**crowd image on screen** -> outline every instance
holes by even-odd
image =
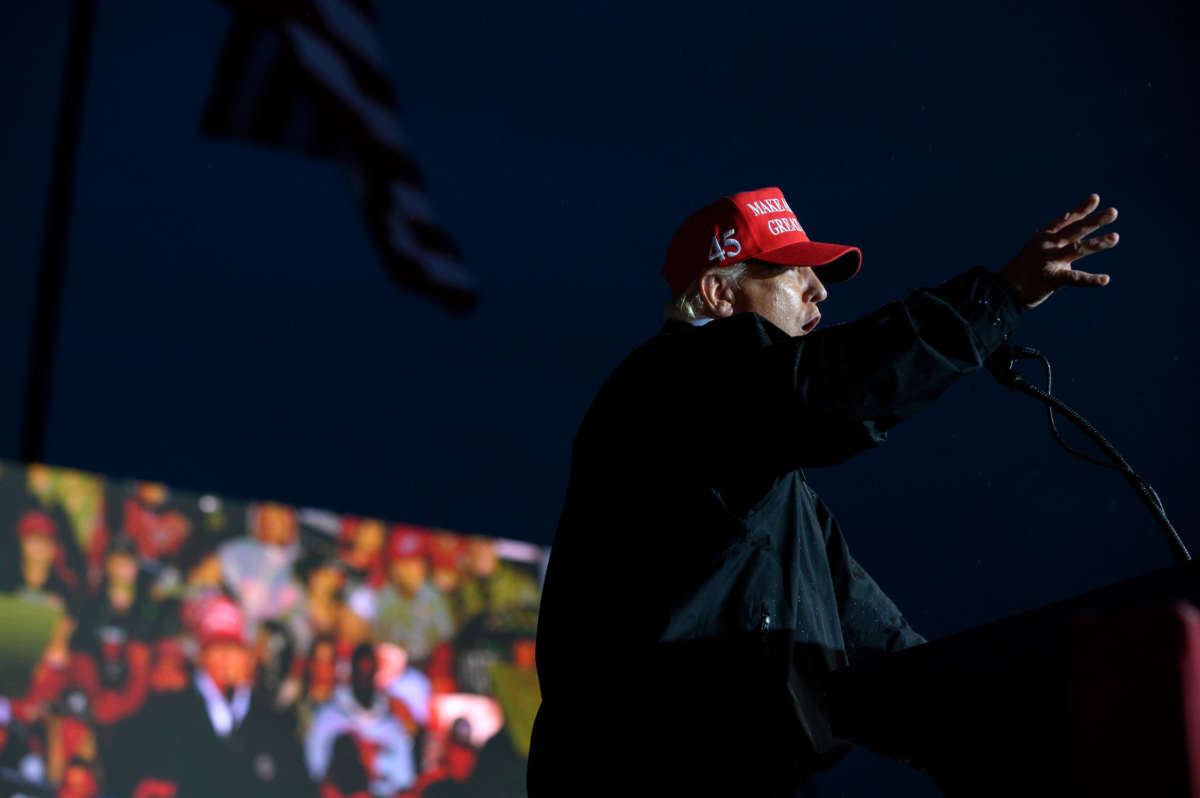
[[[0,796],[172,798],[221,795],[417,798],[421,796],[522,795],[530,731],[540,698],[533,661],[543,551],[529,544],[262,502],[241,502],[169,489],[153,482],[111,479],[76,470],[0,462],[0,788]]]

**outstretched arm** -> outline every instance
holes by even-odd
[[[723,381],[703,387],[717,394],[704,407],[733,407],[748,403],[772,422],[772,436],[751,438],[729,435],[729,449],[713,459],[729,463],[763,462],[774,472],[797,467],[831,465],[884,441],[888,430],[936,399],[952,382],[979,368],[999,346],[1010,339],[1022,310],[1036,306],[1064,285],[1103,286],[1110,278],[1072,268],[1074,261],[1116,245],[1116,234],[1087,237],[1116,218],[1115,208],[1095,213],[1100,198],[1094,194],[1037,232],[1012,261],[996,272],[978,266],[933,288],[918,289],[903,300],[889,304],[860,319],[792,338],[754,314],[739,314],[701,329],[700,334],[728,339],[730,356],[723,359]]]

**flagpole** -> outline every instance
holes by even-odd
[[[53,358],[58,329],[58,320],[75,168],[95,0],[75,0],[69,37],[67,59],[62,83],[52,179],[47,206],[28,369],[28,379],[19,459],[27,463],[43,460],[53,367]]]

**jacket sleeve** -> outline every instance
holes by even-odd
[[[862,319],[791,338],[755,314],[741,314],[740,324],[757,326],[758,347],[741,349],[738,358],[731,358],[723,398],[769,419],[771,434],[751,442],[749,451],[726,453],[748,455],[771,465],[773,471],[834,464],[885,441],[887,430],[932,402],[956,379],[981,367],[987,357],[1013,334],[1021,309],[1018,296],[1004,278],[978,266],[934,288],[914,290],[906,299],[888,304]]]

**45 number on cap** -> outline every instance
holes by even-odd
[[[710,251],[708,258],[709,262],[716,261],[724,261],[729,257],[735,257],[741,252],[742,248],[740,242],[734,238],[736,228],[732,228],[721,235],[720,240],[716,234],[713,235]]]

